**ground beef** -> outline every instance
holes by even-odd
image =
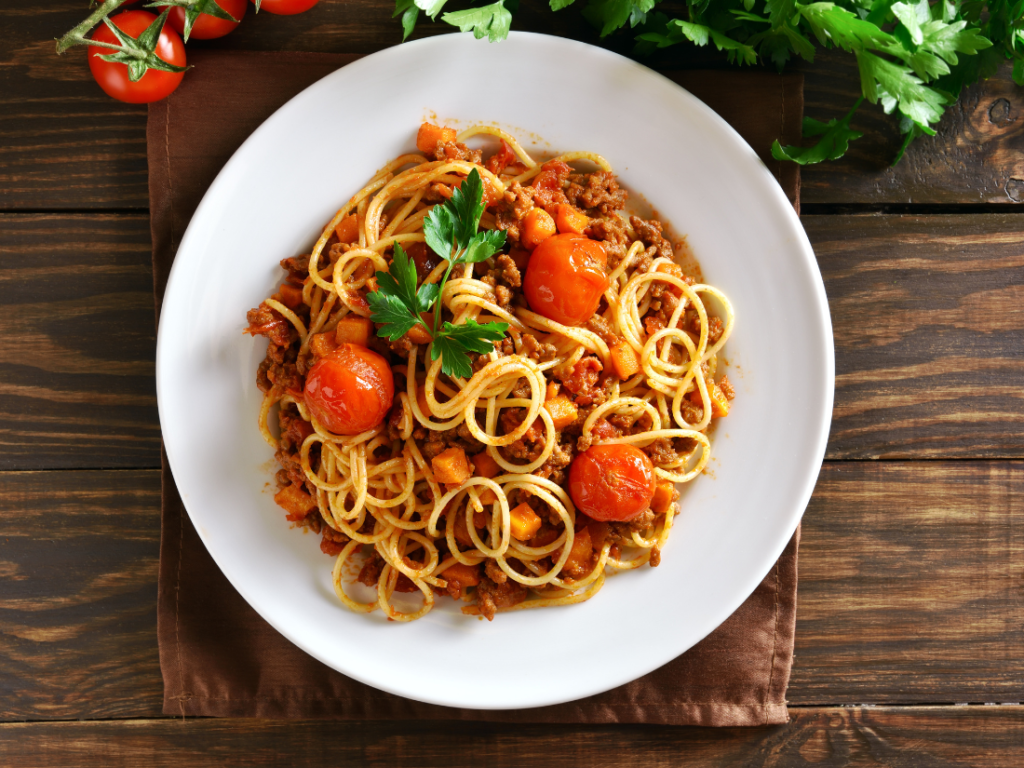
[[[612,270],[619,265],[626,254],[630,240],[624,222],[615,215],[607,217],[593,219],[584,233],[591,239],[603,242],[608,261],[608,269]]]
[[[627,199],[627,193],[619,187],[618,181],[612,172],[600,171],[590,174],[573,174],[568,177],[569,183],[565,190],[565,196],[571,204],[588,211],[588,215],[594,216],[598,214],[605,216],[624,207]]]
[[[568,370],[559,369],[555,371],[554,376],[562,383],[566,390],[579,398],[589,397],[592,389],[598,382],[600,372],[603,370],[603,366],[598,358],[593,355],[586,355]],[[588,405],[592,402],[588,399],[580,405]]]
[[[495,287],[495,296],[497,305],[504,309],[508,308],[511,302],[513,295],[512,290],[505,286],[501,285]]]
[[[504,283],[513,288],[519,288],[522,284],[521,274],[517,266],[514,261],[510,256],[502,254],[497,257],[496,262],[498,267],[501,271],[500,276]]]
[[[662,224],[656,220],[647,221],[632,215],[629,220],[632,227],[637,236],[646,246],[656,248],[656,256],[673,259],[673,251],[671,243],[664,237]]]
[[[365,563],[358,574],[357,581],[365,586],[372,587],[376,586],[384,567],[385,562],[375,550],[370,558]]]
[[[465,144],[457,142],[443,142],[439,141],[435,149],[434,156],[435,160],[448,162],[457,161],[481,164],[482,154],[481,150],[470,150]]]
[[[508,579],[507,575],[498,565],[496,561],[492,559],[487,559],[485,566],[485,570],[486,576],[496,584],[501,585],[506,583]]]
[[[565,470],[571,463],[575,454],[575,442],[571,437],[567,440],[556,444],[550,457],[541,467],[534,471],[532,475],[548,479],[558,485],[563,486],[566,480],[566,474]]]
[[[407,358],[413,347],[416,346],[407,336],[404,335],[398,339],[393,341],[388,340],[388,347],[391,352],[402,358]],[[375,324],[375,327],[379,329],[380,324]]]
[[[533,334],[527,333],[523,333],[521,339],[521,343],[520,354],[533,360],[539,362],[544,362],[553,359],[557,356],[557,348],[552,344],[539,342]]]
[[[351,539],[345,534],[335,530],[328,525],[324,525],[321,530],[322,536],[320,545],[321,551],[328,555],[335,556],[341,553],[344,547]]]
[[[659,438],[649,445],[642,448],[655,466],[662,466],[678,460],[678,456],[670,440],[663,438]]]
[[[596,314],[587,321],[585,327],[598,335],[608,346],[613,346],[619,342],[619,338],[614,332],[609,322],[599,315]]]
[[[650,567],[659,567],[661,560],[661,553],[660,549],[658,545],[654,545],[651,551],[649,562]]]
[[[544,430],[543,423],[538,419],[530,427],[521,438],[506,446],[499,448],[507,460],[525,463],[534,461],[543,453],[544,443]],[[509,408],[502,412],[500,419],[504,434],[509,434],[515,431],[522,423],[528,412],[525,408]]]
[[[287,347],[298,340],[298,335],[293,325],[278,312],[262,303],[259,307],[247,311],[247,319],[249,326],[245,331],[251,335],[261,335],[267,337],[274,346]]]
[[[724,331],[724,324],[720,317],[714,316],[709,316],[708,321],[708,344],[713,345],[719,341]]]
[[[522,187],[518,182],[512,182],[505,192],[503,198],[495,207],[495,224],[497,229],[505,231],[508,241],[513,244],[519,244],[521,221],[534,206],[533,198],[534,192],[533,188]]]
[[[727,399],[731,401],[735,398],[735,391],[733,386],[726,375],[719,380],[718,385],[721,390]]]
[[[298,255],[300,256],[289,257],[280,261],[280,265],[288,274],[286,280],[290,283],[300,286],[303,284],[303,280],[308,276],[309,264],[309,255]]]
[[[481,580],[477,590],[477,604],[482,616],[492,621],[498,609],[513,606],[524,601],[527,595],[527,590],[526,586],[508,579],[504,584],[498,584],[486,577]]]

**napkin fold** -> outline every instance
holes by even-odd
[[[185,512],[165,456],[162,473],[162,518],[158,600],[158,639],[164,686],[165,715],[287,718],[404,719],[450,719],[510,722],[623,723],[719,726],[743,726],[784,723],[789,719],[784,699],[792,665],[796,607],[798,530],[771,571],[735,613],[704,640],[666,666],[614,690],[566,704],[525,710],[484,711],[428,705],[388,694],[348,678],[313,659],[272,629],[238,594],[212,561]],[[154,282],[158,316],[171,264],[186,226],[210,183],[243,140],[279,107],[305,87],[360,56],[335,54],[198,51],[189,57],[196,66],[173,95],[149,106],[147,133]],[[790,201],[799,209],[799,168],[770,158],[771,140],[799,144],[803,107],[803,77],[755,72],[664,72],[715,110],[745,138],[780,182]]]

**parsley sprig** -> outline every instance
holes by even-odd
[[[604,37],[627,26],[636,34],[638,55],[678,44],[713,45],[737,65],[771,62],[780,69],[796,55],[813,64],[817,48],[838,48],[856,57],[863,93],[847,116],[824,123],[809,117],[804,123],[804,138],[817,138],[813,147],[783,147],[777,140],[772,149],[774,158],[807,164],[840,158],[862,133],[851,128],[851,118],[864,101],[880,105],[885,113],[897,116],[904,139],[892,163],[897,163],[915,137],[936,134],[935,126],[966,85],[994,75],[1001,59],[1013,61],[1012,78],[1019,85],[1024,85],[1024,0],[841,0],[814,2],[795,0],[685,0],[677,18],[655,10],[662,0],[587,0],[583,14]],[[396,0],[395,16],[401,15],[405,39],[413,30],[420,12],[495,42],[506,37],[517,0],[503,0],[464,11],[441,13],[448,0]],[[577,0],[548,0],[551,10],[558,12]]]
[[[505,242],[505,231],[479,231],[479,223],[486,206],[483,202],[483,182],[475,168],[460,186],[453,189],[452,197],[442,205],[435,205],[424,221],[425,243],[448,264],[440,283],[417,285],[417,270],[400,244],[395,243],[393,260],[389,272],[377,271],[378,290],[368,294],[372,321],[381,324],[377,335],[395,341],[419,324],[428,325],[429,320],[423,317],[436,305],[431,330],[431,360],[441,359],[442,373],[468,379],[473,373],[468,352],[488,353],[494,350],[493,343],[502,339],[509,326],[501,322],[478,323],[471,319],[457,325],[447,321],[442,324],[439,298],[454,267],[484,261],[500,251]]]

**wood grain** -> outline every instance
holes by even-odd
[[[165,766],[340,765],[424,768],[486,765],[495,768],[529,765],[538,767],[585,766],[593,768],[641,764],[655,768],[684,765],[698,768],[839,766],[890,766],[894,768],[949,768],[964,766],[1017,768],[1024,743],[1024,707],[952,707],[948,708],[816,708],[796,711],[790,724],[770,728],[727,729],[618,726],[598,727],[505,726],[484,724],[414,723],[379,722],[347,723],[215,720],[10,724],[0,726],[0,749],[18,768],[51,768],[85,762],[98,768],[145,765],[158,768]]]
[[[0,6],[0,24],[6,32],[0,43],[0,210],[144,209],[148,206],[145,146],[145,107],[121,104],[106,97],[90,79],[82,47],[57,58],[51,41],[83,18],[82,5],[74,0],[57,0],[27,14],[15,4]],[[867,134],[843,161],[806,168],[803,175],[804,204],[1013,203],[1024,200],[1024,162],[1018,148],[1024,125],[1024,91],[1011,83],[1007,67],[995,79],[970,89],[942,122],[938,138],[917,141],[897,168],[887,167],[901,141],[894,121],[877,107],[865,107],[853,123]],[[377,0],[322,0],[312,12],[292,17],[250,14],[238,31],[220,41],[191,41],[189,49],[295,50],[370,53],[400,42],[400,25],[390,17],[390,6]],[[797,65],[806,75],[806,114],[825,120],[846,113],[860,92],[856,63],[850,55],[822,51],[813,66]],[[524,0],[516,14],[515,28],[574,38],[630,54],[633,36],[627,31],[601,41],[580,15],[580,4],[552,14],[542,0]],[[645,62],[663,68],[725,66],[720,54],[678,45]],[[421,23],[416,38],[450,31],[445,25]]]
[[[805,517],[799,563],[798,620],[794,665],[788,699],[795,703],[1024,702],[1024,559],[1024,530],[1018,522],[1024,490],[1024,462],[845,462],[826,464]]]
[[[1024,392],[1019,385],[1024,371],[1024,313],[1020,309],[1024,291],[1024,220],[1010,213],[979,216],[828,216],[803,218],[824,278],[833,320],[836,355],[835,403],[828,458],[1018,457],[1024,455]]]
[[[0,718],[110,717],[159,712],[162,693],[156,634],[156,612],[160,490],[159,471],[107,471],[91,472],[0,473]]]
[[[1014,517],[1024,490],[1024,462],[826,463],[804,521],[795,666],[788,698],[800,705],[921,702],[1024,702],[1024,646],[1019,629],[1024,619],[1021,579],[1024,568],[1024,534]],[[159,473],[105,471],[64,473],[0,473],[0,720],[160,716],[162,691],[155,634],[156,565],[159,535]]]
[[[155,336],[148,217],[141,215],[106,216],[10,215],[0,215],[0,302],[6,310],[0,323],[0,414],[0,469],[87,467],[159,466],[159,430],[156,410],[154,372]]]

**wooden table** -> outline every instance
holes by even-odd
[[[789,696],[793,721],[788,726],[750,729],[534,726],[189,720],[162,717],[156,630],[160,437],[154,385],[154,334],[145,137],[146,109],[110,101],[91,81],[81,47],[58,59],[51,40],[83,17],[83,1],[0,5],[0,299],[7,307],[0,330],[0,764],[14,766],[228,764],[521,765],[688,764],[706,766],[1019,766],[1024,764],[1024,463],[1024,215],[1014,208],[1024,197],[1024,94],[1011,83],[1008,71],[966,93],[933,140],[919,140],[895,170],[885,166],[899,138],[880,110],[867,110],[856,123],[869,133],[843,162],[805,169],[802,219],[815,248],[830,299],[837,360],[835,411],[826,462],[804,520],[796,656]],[[252,16],[217,48],[369,52],[399,42],[386,0],[323,0],[312,12],[296,17]],[[823,119],[844,113],[859,89],[856,68],[848,57],[823,54],[806,81],[807,113]],[[524,1],[515,26],[597,42],[575,7],[554,16],[537,0]],[[671,49],[658,64],[720,64],[714,55]],[[779,393],[779,408],[800,408]],[[629,35],[610,45],[629,49]]]

